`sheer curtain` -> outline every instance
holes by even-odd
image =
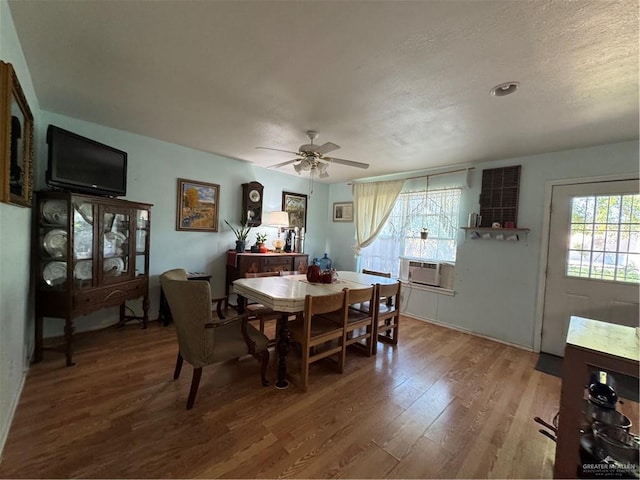
[[[362,248],[370,245],[382,229],[393,208],[398,197],[404,185],[405,180],[366,183],[354,183],[353,187],[354,207],[354,219],[356,230],[356,244],[354,247],[355,255],[359,256]]]

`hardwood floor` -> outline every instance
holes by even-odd
[[[377,356],[369,358],[355,352],[348,354],[344,375],[321,363],[312,366],[308,394],[293,386],[284,391],[261,387],[258,362],[249,356],[238,361],[204,368],[195,408],[185,411],[192,369],[186,363],[179,381],[172,380],[177,345],[173,328],[152,323],[146,331],[134,325],[80,336],[75,353],[77,367],[65,368],[63,355],[45,351],[45,361],[31,367],[0,463],[0,478],[389,478],[551,478],[556,444],[538,433],[534,415],[550,420],[558,409],[560,379],[534,370],[537,355],[498,343],[404,317],[398,348],[380,343]],[[269,378],[275,380],[275,358],[272,354]]]

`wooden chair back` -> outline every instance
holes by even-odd
[[[391,273],[385,272],[381,272],[372,270],[362,269],[362,273],[365,274],[373,275],[387,278],[391,278]]]
[[[397,345],[398,341],[398,337],[400,314],[400,305],[401,283],[402,282],[398,281],[393,284],[377,284],[377,290],[376,301],[374,301],[375,309],[375,328],[378,342],[380,341]],[[377,351],[377,342],[374,345],[374,355]],[[380,301],[384,297],[387,301]]]
[[[349,307],[347,311],[347,320],[345,328],[346,333],[345,346],[353,345],[364,350],[367,356],[371,356],[373,352],[373,345],[376,340],[374,335],[375,329],[374,321],[375,317],[375,304],[377,293],[377,286],[371,286],[359,289],[349,289],[347,292],[347,298],[346,302]]]
[[[306,295],[303,317],[290,323],[291,340],[300,344],[302,353],[300,375],[300,387],[306,391],[309,385],[309,368],[310,364],[324,358],[337,357],[337,368],[339,372],[343,373],[345,358],[345,329],[347,313],[346,294],[346,289],[338,293],[319,296]]]

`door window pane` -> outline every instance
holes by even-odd
[[[567,276],[603,280],[640,283],[640,195],[634,194],[623,195],[576,197],[572,199],[571,232],[566,269]]]

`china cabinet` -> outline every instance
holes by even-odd
[[[120,323],[135,319],[142,320],[144,329],[147,325],[149,305],[148,286],[149,272],[150,212],[151,205],[112,198],[61,192],[37,192],[34,213],[32,257],[33,277],[36,283],[35,294],[35,361],[41,361],[43,350],[43,322],[45,317],[61,318],[65,320],[64,334],[66,362],[67,366],[73,365],[72,346],[75,319],[106,307],[120,306]],[[142,297],[143,317],[126,315],[126,301]]]

